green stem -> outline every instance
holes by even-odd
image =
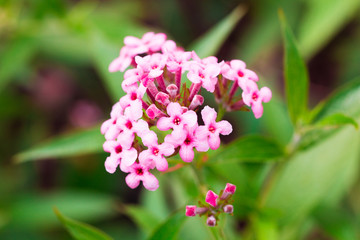
[[[195,168],[197,167],[193,164],[190,164],[191,167],[196,178],[196,181],[198,186],[200,190],[201,195],[206,196],[207,188],[204,179],[204,177],[201,170],[203,169]]]
[[[226,110],[222,105],[220,102],[218,110],[217,117],[216,121],[218,121],[222,120],[223,117],[226,111]]]

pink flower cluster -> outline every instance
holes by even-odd
[[[195,52],[187,52],[177,46],[173,40],[167,40],[165,34],[148,32],[141,39],[134,37],[128,37],[124,39],[125,46],[121,49],[120,54],[109,66],[109,71],[123,71],[131,66],[124,74],[124,79],[121,85],[126,94],[113,107],[109,118],[101,127],[101,133],[105,135],[104,151],[111,153],[105,162],[106,170],[110,173],[114,173],[119,165],[120,170],[128,174],[125,180],[129,188],[136,188],[142,180],[145,188],[153,191],[159,187],[158,179],[149,171],[156,168],[159,172],[168,170],[168,158],[178,153],[184,162],[191,162],[194,158],[194,148],[199,152],[217,149],[220,145],[220,135],[229,135],[232,131],[232,125],[225,120],[217,121],[217,112],[212,108],[206,105],[201,111],[201,115],[204,125],[199,125],[196,112],[204,102],[204,98],[200,94],[201,88],[214,93],[218,101],[229,111],[238,110],[246,105],[252,108],[256,118],[262,115],[262,102],[270,101],[271,91],[265,87],[259,90],[256,83],[258,79],[254,72],[247,69],[244,63],[239,60],[233,60],[229,62],[218,62],[217,57],[211,57],[200,59]],[[192,84],[188,88],[186,82],[182,83],[182,77],[185,73]],[[239,88],[243,90],[241,96],[236,96],[235,92]]]
[[[207,192],[205,200],[206,204],[202,204],[198,207],[194,205],[187,205],[186,208],[185,215],[191,217],[198,215],[202,216],[205,215],[207,216],[207,226],[216,226],[218,217],[222,212],[230,214],[234,213],[233,212],[233,207],[231,199],[236,190],[236,186],[227,182],[225,189],[220,192],[220,197],[212,191],[210,190]]]

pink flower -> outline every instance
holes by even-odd
[[[230,123],[228,121],[224,120],[220,121],[221,122],[216,122],[217,113],[214,109],[209,107],[210,106],[205,106],[203,110],[201,112],[202,118],[205,124],[205,126],[199,126],[197,133],[200,139],[201,138],[206,138],[208,142],[211,149],[213,150],[217,149],[220,145],[220,139],[219,134],[224,135],[229,135],[232,131],[232,127]]]
[[[182,130],[184,129],[184,125],[187,125],[191,127],[197,124],[197,116],[195,112],[191,110],[184,112],[184,110],[179,103],[176,102],[172,102],[168,104],[167,109],[167,113],[170,117],[163,117],[158,120],[157,125],[158,129],[162,131],[165,131],[171,129],[178,130],[176,129]]]
[[[105,151],[111,153],[110,157],[107,158],[105,162],[105,166],[106,170],[110,173],[114,173],[116,169],[119,164],[129,166],[133,164],[136,161],[137,157],[137,152],[133,147],[129,148],[125,147],[129,144],[124,144],[125,139],[119,139],[116,141],[106,141],[103,146],[104,150]]]
[[[130,69],[125,72],[124,75],[124,79],[121,85],[123,90],[126,92],[127,92],[133,88],[131,87],[137,87],[139,81],[140,83],[145,74],[141,68],[133,68],[135,69]]]
[[[165,138],[165,142],[168,142],[172,144],[176,147],[180,146],[179,154],[182,160],[186,162],[190,162],[193,161],[194,157],[194,152],[193,148],[196,148],[197,151],[202,152],[206,152],[209,148],[207,141],[202,141],[202,139],[198,139],[196,136],[196,129],[198,128],[197,124],[192,127],[185,125],[183,129],[178,129],[173,131],[171,135],[167,135]]]
[[[146,87],[144,87],[141,83],[140,86],[133,86],[135,85],[129,86],[125,92],[127,93],[125,96],[121,97],[120,102],[121,107],[125,109],[125,108],[133,103],[137,100],[142,100],[143,97],[146,91]]]
[[[222,65],[222,72],[223,76],[230,80],[237,81],[239,86],[243,89],[244,89],[246,82],[250,80],[255,82],[258,81],[258,76],[252,71],[248,69],[246,69],[246,65],[243,61],[239,60],[234,60],[230,61],[229,65]]]
[[[154,191],[159,187],[159,183],[156,177],[149,172],[149,168],[143,165],[136,162],[130,166],[126,167],[122,167],[121,170],[124,172],[129,173],[125,179],[126,182],[129,187],[133,189],[137,187],[140,183],[140,181],[142,181],[144,186],[147,190]]]
[[[271,90],[269,88],[265,87],[261,88],[260,92],[256,83],[252,81],[247,81],[246,85],[242,94],[243,100],[246,105],[251,106],[251,108],[254,114],[255,118],[259,118],[261,117],[263,113],[263,109],[262,102],[269,102],[272,96]]]
[[[197,216],[196,215],[196,208],[198,208],[194,205],[187,205],[186,208],[185,215],[189,217]]]
[[[123,113],[123,109],[118,101],[112,108],[112,110],[110,114],[111,118],[107,120],[102,124],[101,129],[101,133],[106,136],[105,137],[106,140],[115,140],[118,136],[121,131],[121,129],[117,127],[116,122],[117,124],[117,120]]]
[[[167,56],[157,53],[143,57],[137,56],[135,57],[135,61],[138,65],[136,67],[142,69],[143,72],[146,73],[149,78],[154,78],[158,77],[163,74],[163,69],[167,60]]]
[[[212,206],[215,207],[217,206],[217,203],[218,195],[213,192],[214,191],[209,190],[206,195],[205,201]]]
[[[191,64],[189,68],[190,68],[188,73],[187,75],[190,81],[194,83],[194,84],[201,83],[204,88],[208,91],[210,92],[214,92],[215,88],[215,86],[218,80],[217,77],[218,76],[220,72],[220,68],[218,64],[210,64],[203,66],[199,64]]]
[[[174,73],[178,71],[181,71],[184,64],[185,63],[191,58],[191,52],[178,51],[174,51],[174,52],[169,53],[168,57],[168,61],[166,63],[167,68],[170,72]]]
[[[140,118],[142,117],[143,113],[142,108],[142,104],[140,100],[135,100],[132,105],[128,106],[125,110],[124,115],[119,118],[118,119],[116,125],[122,130],[121,137],[128,140],[125,142],[129,145],[127,146],[130,147],[133,141],[135,136],[134,137],[135,132],[140,137],[147,133],[149,130],[148,123]]]
[[[157,136],[154,132],[150,131],[149,133],[144,136],[143,135],[142,141],[143,139],[143,144],[148,147],[148,149],[141,152],[139,156],[140,163],[151,168],[155,167],[160,171],[166,171],[168,168],[168,163],[164,156],[169,156],[175,152],[174,147],[172,144],[165,142],[159,145]]]

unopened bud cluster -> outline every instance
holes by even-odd
[[[179,154],[183,162],[191,162],[194,158],[194,148],[199,152],[217,149],[220,145],[220,135],[229,135],[232,131],[232,125],[225,120],[217,121],[217,112],[208,106],[202,107],[201,114],[204,125],[199,125],[196,112],[204,102],[201,89],[214,93],[217,100],[228,111],[237,110],[247,105],[252,109],[256,118],[262,115],[262,102],[270,101],[271,91],[265,87],[259,90],[256,83],[258,77],[253,71],[246,69],[245,63],[239,60],[233,60],[229,62],[218,62],[216,57],[199,58],[195,52],[187,52],[177,46],[174,41],[168,40],[165,34],[148,32],[141,39],[129,36],[124,39],[125,46],[120,50],[120,55],[109,65],[109,71],[124,71],[124,79],[121,85],[126,94],[113,107],[109,119],[102,124],[101,131],[106,140],[103,146],[105,151],[111,153],[105,162],[105,168],[110,173],[114,173],[119,165],[122,172],[127,172],[126,183],[131,188],[136,188],[142,180],[145,188],[153,191],[159,187],[158,179],[149,171],[155,168],[159,171],[165,171],[169,168],[167,158]],[[191,84],[189,88],[182,77],[185,73]],[[238,88],[242,90],[241,95],[234,94]],[[125,71],[130,65],[133,67]],[[163,134],[157,135],[161,130]]]
[[[232,196],[235,192],[236,186],[227,182],[225,189],[220,192],[220,197],[212,191],[210,190],[206,193],[205,204],[199,203],[200,207],[193,205],[187,205],[186,208],[185,215],[191,217],[198,215],[207,217],[207,226],[216,226],[217,224],[219,214],[224,213],[232,214],[233,213]]]

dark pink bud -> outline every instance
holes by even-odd
[[[161,115],[162,115],[161,109],[160,111],[158,108],[154,105],[156,104],[151,104],[146,110],[146,114],[147,114],[149,118],[153,119]]]
[[[215,207],[217,206],[217,201],[218,195],[213,192],[214,191],[209,190],[206,195],[205,201],[212,206]]]
[[[227,204],[229,205],[225,205],[223,208],[223,209],[225,213],[229,213],[229,214],[233,213],[233,205]]]
[[[169,95],[163,92],[160,92],[156,95],[155,100],[163,105],[167,106],[170,102],[169,99]]]
[[[197,207],[194,205],[188,205],[187,204],[186,209],[185,215],[189,217],[197,216],[196,215],[196,211]]]
[[[190,111],[191,110],[193,110],[197,107],[203,104],[204,100],[204,99],[205,98],[200,95],[195,95],[189,106]]]
[[[173,99],[177,94],[178,88],[175,84],[171,84],[167,86],[166,89],[166,90]]]
[[[209,209],[206,207],[197,207],[196,210],[196,214],[200,214],[199,215],[206,213]]]
[[[206,222],[208,226],[212,227],[216,226],[216,218],[212,215],[207,218],[207,222]]]

